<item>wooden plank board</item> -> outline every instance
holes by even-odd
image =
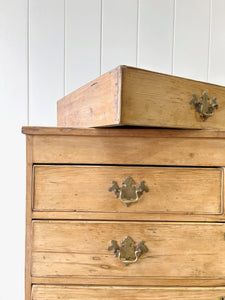
[[[133,285],[135,281],[137,285],[152,285],[156,283],[166,285],[177,285],[182,279],[184,285],[188,286],[191,280],[193,285],[199,284],[200,279],[203,285],[211,285],[212,281],[218,285],[221,281],[225,282],[225,272],[224,263],[225,259],[224,246],[224,238],[225,224],[221,223],[173,223],[133,222],[67,221],[33,221],[33,244],[32,277],[48,278],[51,283],[69,282],[72,277],[76,278],[77,283],[85,284],[85,277],[89,279],[88,283],[102,281],[111,285],[115,284],[114,280],[120,279],[121,285]],[[107,249],[111,240],[122,241],[129,234],[137,244],[143,239],[150,252],[143,254],[138,262],[127,267]],[[58,282],[53,280],[58,277]]]
[[[225,139],[225,131],[207,130],[193,130],[165,129],[135,128],[132,127],[128,129],[122,128],[88,128],[84,128],[58,127],[43,127],[24,126],[22,129],[22,133],[30,135],[50,135],[81,136],[97,136],[120,137],[136,137],[159,138],[194,138],[198,139],[207,138],[209,139],[214,138],[220,138]]]
[[[122,85],[121,108],[121,118],[120,123],[123,125],[129,125],[178,128],[209,129],[224,129],[225,101],[225,88],[220,86],[198,81],[162,74],[134,68],[124,67],[122,71]],[[200,114],[195,111],[194,105],[189,105],[194,93],[199,98],[205,90],[210,98],[217,97],[217,102],[219,103],[219,107],[213,116],[204,121],[200,118]]]
[[[210,169],[194,168],[140,167],[92,166],[38,166],[34,166],[34,182],[33,211],[58,211],[95,212],[134,213],[138,219],[138,213],[161,214],[163,219],[163,214],[175,213],[178,214],[202,214],[222,214],[223,205],[223,201],[221,192],[223,188],[222,175],[222,170],[217,168]],[[120,187],[127,176],[132,176],[136,183],[134,186],[138,187],[139,182],[144,181],[149,190],[149,193],[144,192],[138,202],[132,204],[128,207],[117,198],[115,197],[114,192],[109,193],[108,188],[112,185],[112,181],[116,181]]]
[[[65,3],[65,93],[67,94],[83,85],[100,75],[101,45],[101,0],[84,0],[80,1],[68,0]]]
[[[102,43],[101,56],[101,74],[106,72],[115,67],[122,64],[126,64],[136,66],[136,62],[137,36],[137,13],[138,11],[137,0],[102,0],[102,38],[101,45]]]
[[[29,81],[29,114],[30,124],[35,125],[56,125],[56,101],[64,96],[64,2],[61,0],[31,0],[29,6],[29,18],[30,22],[29,27]]]
[[[210,0],[181,0],[174,2],[176,3],[175,12],[175,29],[174,52],[174,70],[173,74],[194,79],[207,81],[207,77],[209,52],[209,45],[210,13]]]
[[[129,125],[136,126],[161,127],[193,129],[215,129],[224,130],[225,98],[225,89],[224,87],[202,82],[140,69],[126,66],[120,66],[115,69],[89,83],[68,95],[58,101],[58,126],[81,127],[100,127]],[[202,97],[211,104],[213,98],[217,98],[218,109],[215,108],[214,114],[203,121],[201,115],[190,102],[193,98],[193,94],[199,101]]]
[[[94,136],[90,137],[86,136],[59,136],[35,135],[33,141],[33,155],[34,163],[61,163],[65,164],[69,163],[76,164],[111,164],[152,165],[203,166],[225,166],[225,139],[189,138],[150,138],[134,136]]]
[[[98,80],[93,81],[78,90],[77,93],[76,101],[72,101],[73,99],[73,93],[69,94],[64,99],[57,102],[57,121],[62,127],[64,123],[66,127],[66,121],[72,122],[74,117],[81,126],[86,122],[90,122],[92,119],[100,125],[104,125],[106,121],[110,124],[118,123],[119,121],[120,109],[117,102],[120,84],[120,74],[117,69],[105,74],[101,76],[101,81],[103,88],[99,91]],[[80,76],[80,73],[78,72],[79,68],[73,68],[73,70],[77,70],[77,76]],[[82,118],[85,114],[87,118],[86,121]],[[71,116],[70,111],[74,112]],[[91,107],[89,105],[92,101]],[[98,112],[105,112],[102,114]]]
[[[109,286],[111,287],[101,286],[96,287],[88,286],[52,286],[34,285],[32,292],[32,300],[50,300],[61,299],[68,300],[83,299],[94,300],[99,299],[116,300],[120,299],[121,300],[150,300],[148,299],[155,300],[197,300],[195,299],[204,300],[216,300],[221,299],[221,297],[225,295],[225,287],[213,288],[168,288],[162,287],[158,288],[134,287],[127,287]]]
[[[174,0],[143,0],[139,2],[139,16],[138,39],[138,62],[137,66],[141,68],[149,69],[155,71],[171,74],[172,70],[173,48],[173,33],[174,11]]]

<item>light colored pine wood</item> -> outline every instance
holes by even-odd
[[[31,298],[31,269],[32,247],[32,178],[33,148],[32,149],[33,136],[27,136],[26,139],[26,234],[25,255],[25,300],[30,300]]]
[[[182,128],[203,128],[224,129],[225,103],[225,88],[210,84],[162,74],[127,67],[123,69],[122,93],[121,124],[128,125],[134,125]],[[213,117],[208,118],[204,123],[200,118],[199,113],[195,111],[194,107],[189,104],[193,94],[196,94],[199,98],[204,91],[206,91],[210,97],[217,97],[217,100],[220,106]]]
[[[130,67],[124,66],[119,67],[107,73],[60,100],[58,102],[58,126],[83,127],[109,126],[116,125],[134,125],[141,126],[162,127],[203,129],[215,129],[224,130],[225,100],[225,89],[224,87],[211,84],[182,78]],[[199,113],[195,111],[194,107],[189,103],[195,93],[199,98],[205,90],[211,99],[216,96],[219,106],[214,116],[210,117],[204,122],[201,119]]]
[[[58,127],[43,127],[27,126],[23,126],[22,129],[22,133],[32,135],[49,135],[84,136],[97,136],[120,137],[132,137],[163,138],[195,138],[200,139],[205,138],[209,139],[214,138],[218,138],[225,139],[225,131],[207,130],[188,130],[166,129],[134,128],[132,127],[127,129],[123,128],[84,128]]]
[[[179,221],[177,220],[184,221],[190,221],[197,222],[201,221],[212,222],[225,222],[225,217],[224,213],[220,215],[200,215],[202,214],[197,215],[176,213],[166,213],[168,214],[162,213],[163,214],[156,213],[152,214],[146,213],[140,213],[137,215],[136,211],[132,213],[123,212],[118,213],[112,212],[105,213],[97,212],[92,212],[70,211],[66,211],[62,212],[58,211],[34,211],[32,215],[33,219],[56,219],[63,220],[61,219],[80,220],[90,220],[88,219],[97,220],[115,220],[119,221],[124,220],[137,220],[137,216],[138,216],[138,220],[143,221]]]
[[[219,138],[211,138],[213,139],[191,137],[185,138],[165,138],[158,137],[150,138],[134,136],[94,136],[90,138],[89,136],[76,136],[76,139],[72,136],[56,136],[36,135],[33,140],[34,148],[33,158],[35,163],[60,163],[65,164],[69,163],[82,164],[110,164],[143,165],[162,165],[193,166],[225,166],[225,139]]]
[[[157,213],[162,215],[170,213],[191,214],[222,214],[223,208],[221,191],[222,179],[222,169],[185,168],[149,167],[93,166],[45,166],[34,166],[34,192],[33,207],[35,211],[79,211],[93,212],[136,213],[135,218],[139,218],[138,213]],[[143,193],[138,202],[127,207],[113,193],[108,191],[112,181],[116,181],[120,187],[127,176],[131,176],[136,182],[136,188],[143,179],[149,189],[148,193]]]
[[[33,221],[33,243],[32,276],[37,277],[46,277],[51,278],[50,283],[66,283],[68,278],[76,278],[78,284],[85,284],[85,278],[89,278],[89,283],[103,282],[111,285],[116,284],[116,279],[120,279],[120,284],[127,284],[146,285],[155,285],[158,280],[160,285],[164,280],[164,285],[178,285],[181,279],[186,287],[191,283],[195,285],[201,281],[203,285],[210,285],[212,281],[218,285],[221,281],[225,282],[225,270],[224,266],[225,258],[224,246],[225,242],[224,238],[225,224],[219,223],[187,223],[119,222],[63,221]],[[107,250],[111,240],[116,240],[120,243],[129,234],[137,243],[144,240],[150,252],[144,254],[137,263],[127,267],[116,258],[112,253]],[[58,277],[58,281],[53,280]]]
[[[114,286],[110,287],[100,286],[96,287],[78,286],[42,286],[34,285],[32,293],[32,300],[53,300],[57,299],[66,300],[73,300],[77,299],[82,300],[88,299],[89,300],[103,299],[112,300],[150,300],[148,299],[155,300],[197,300],[195,299],[204,300],[220,300],[225,294],[225,287],[211,288],[168,288],[162,287],[158,288],[134,287],[122,287]]]
[[[98,124],[98,126],[104,125],[106,122],[108,125],[112,124],[116,124],[119,122],[120,108],[117,103],[120,91],[120,68],[119,68],[112,71],[101,76],[100,78],[93,81],[77,90],[76,97],[76,101],[74,101],[74,95],[75,94],[71,93],[62,99],[57,102],[57,123],[61,126],[68,126],[68,123],[72,123],[75,117],[77,121],[77,127],[87,127],[88,124]],[[100,90],[99,84],[101,84],[101,88]]]

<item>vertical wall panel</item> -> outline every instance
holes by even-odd
[[[167,73],[171,73],[172,63],[173,35],[174,7],[174,0],[140,0],[139,17],[138,60],[138,67],[149,69],[155,71]]]
[[[30,125],[40,125],[45,126],[52,125],[56,125],[56,101],[60,98],[64,96],[64,0],[30,0],[30,70],[29,74],[30,84],[30,112]]]
[[[66,0],[66,41],[65,45],[66,53],[66,94],[78,88],[100,75],[100,47],[101,25],[101,0]]]
[[[102,73],[103,73],[121,64],[128,65],[136,66],[136,59],[137,51],[136,53],[137,43],[137,17],[138,11],[137,0],[103,0],[102,15]]]
[[[225,0],[212,0],[212,13],[211,32],[210,51],[210,55],[209,62],[210,60],[209,69],[209,81],[218,84],[225,86]]]
[[[21,133],[21,125],[27,125],[27,0],[1,0],[0,3],[0,134],[1,138],[0,157],[0,190],[1,194],[0,199],[1,206],[0,229],[1,233],[0,260],[0,280],[1,294],[0,298],[5,300],[16,299],[24,299],[24,259],[25,243],[24,239],[25,235],[25,138]]]
[[[210,4],[210,0],[177,0],[176,3],[175,34],[174,61],[174,74],[177,75],[205,81],[207,80],[208,57],[209,37]]]

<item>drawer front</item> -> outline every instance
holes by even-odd
[[[189,214],[194,215],[215,215],[222,214],[223,205],[222,192],[223,185],[222,180],[222,174],[223,170],[220,168],[193,168],[171,167],[139,167],[105,166],[58,166],[44,165],[44,166],[34,166],[34,188],[33,211],[60,211],[93,212],[108,213],[113,212],[118,213],[181,214],[185,215]],[[138,191],[144,186],[143,193],[138,194]],[[108,190],[111,186],[111,192]],[[144,183],[140,184],[142,180]]]
[[[225,223],[183,223],[149,222],[75,221],[33,221],[33,244],[32,269],[33,283],[37,283],[34,278],[39,278],[39,282],[56,283],[73,283],[82,284],[86,283],[99,284],[105,284],[142,285],[171,285],[196,286],[200,285],[225,284]],[[116,241],[119,248],[115,251],[116,257],[113,252],[116,246],[112,247],[111,240]],[[143,254],[133,252],[139,250],[141,241],[145,241],[142,245]],[[134,262],[126,266],[124,260]],[[134,242],[128,241],[127,236],[131,237]],[[145,252],[143,245],[149,249]]]
[[[225,288],[162,288],[152,288],[130,287],[113,287],[101,286],[97,287],[68,286],[40,286],[34,285],[32,293],[32,300],[68,300],[83,299],[94,300],[98,299],[117,300],[119,299],[124,300],[169,300],[214,300],[222,300],[222,296],[225,295]]]

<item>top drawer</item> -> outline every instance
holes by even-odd
[[[136,167],[114,166],[82,166],[76,165],[68,166],[40,165],[34,166],[33,199],[33,213],[44,212],[47,218],[68,218],[119,219],[174,220],[181,219],[198,220],[216,219],[223,216],[223,168],[157,167]]]
[[[224,120],[225,112],[225,88],[220,86],[163,74],[125,66],[120,66],[89,83],[58,101],[58,126],[81,127],[111,126],[114,125],[132,125],[158,127],[162,127],[206,129],[225,129],[225,124]]]

